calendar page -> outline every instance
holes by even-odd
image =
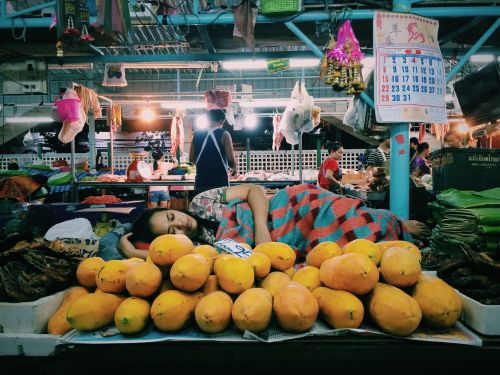
[[[376,118],[378,123],[420,122],[435,123],[447,123],[447,118],[445,100],[445,75],[443,61],[438,42],[438,21],[431,19],[407,13],[380,12],[376,11],[374,15],[373,33],[374,37],[375,71],[375,84],[374,93]]]

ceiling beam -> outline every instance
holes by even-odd
[[[478,16],[495,17],[500,17],[500,7],[496,6],[471,6],[469,7],[447,7],[413,8],[411,13],[427,17],[447,18],[462,17],[474,17]],[[214,14],[186,14],[167,16],[167,25],[203,25],[226,24],[234,24],[234,17],[232,13]],[[331,20],[331,11],[311,11],[284,17],[271,17],[260,15],[257,16],[257,23],[282,23],[290,21],[296,22],[319,22]],[[32,18],[22,18],[18,17],[11,19],[0,19],[0,28],[33,28],[37,27],[42,28],[51,26],[52,21],[52,17]],[[374,10],[365,10],[361,9],[337,14],[337,20],[349,18],[350,20],[365,19],[373,19]],[[91,16],[90,23],[92,24],[96,22],[96,18]],[[163,16],[160,16],[157,21],[161,24]]]
[[[157,62],[180,61],[216,61],[243,60],[247,59],[250,65],[252,60],[257,59],[286,58],[310,58],[315,56],[312,52],[306,51],[286,51],[284,52],[232,53],[200,54],[167,54],[145,55],[104,55],[94,56],[90,55],[86,56],[65,56],[63,59],[64,64],[86,63],[90,62],[95,63],[119,63],[148,62],[152,63]],[[58,57],[51,57],[46,60],[50,64],[58,64]]]

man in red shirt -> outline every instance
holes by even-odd
[[[318,175],[318,182],[321,187],[335,193],[340,193],[342,185],[341,181],[342,175],[342,171],[339,166],[338,161],[342,159],[343,151],[343,147],[340,143],[336,142],[329,145],[328,148],[329,155],[323,162],[320,167]]]

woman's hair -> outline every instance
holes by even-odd
[[[338,142],[332,142],[334,143],[330,143],[327,145],[328,153],[330,153],[335,152],[342,148],[343,148],[342,144]]]
[[[417,145],[417,153],[421,153],[425,150],[429,149],[429,144],[427,142],[423,142]]]
[[[160,212],[167,209],[163,207],[157,207],[155,208],[145,209],[135,220],[132,227],[132,231],[131,242],[142,241],[147,242],[151,242],[156,236],[151,229],[150,221],[152,217],[155,213]]]
[[[212,109],[207,112],[207,117],[210,122],[217,122],[222,121],[226,119],[226,115],[224,111],[220,109]]]
[[[152,158],[154,159],[153,166],[153,170],[157,171],[159,164],[158,166],[158,161],[163,157],[163,153],[159,149],[155,149],[152,153]]]
[[[418,146],[419,145],[419,141],[418,138],[414,137],[411,137],[410,140],[410,144],[412,144],[412,143]]]
[[[153,215],[159,212],[170,210],[164,207],[148,208],[142,212],[133,223],[132,230],[131,242],[143,241],[148,243],[154,240],[158,236],[152,232],[150,222]],[[194,214],[187,210],[178,210],[179,212],[183,212],[196,220],[197,224],[198,230],[194,238],[190,239],[203,243],[208,243],[199,237],[202,227],[216,232],[220,223],[202,218]]]

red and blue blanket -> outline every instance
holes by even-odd
[[[399,218],[387,210],[367,208],[361,200],[349,198],[334,194],[318,186],[309,184],[302,184],[280,190],[270,199],[269,208],[269,228],[273,241],[287,243],[295,249],[299,257],[298,261],[303,261],[308,252],[319,243],[327,241],[334,241],[341,247],[354,239],[363,238],[376,242],[402,239],[412,241],[411,235],[404,228]],[[217,239],[231,238],[239,242],[245,242],[254,247],[254,228],[252,211],[247,203],[237,200],[228,203],[217,233]]]

